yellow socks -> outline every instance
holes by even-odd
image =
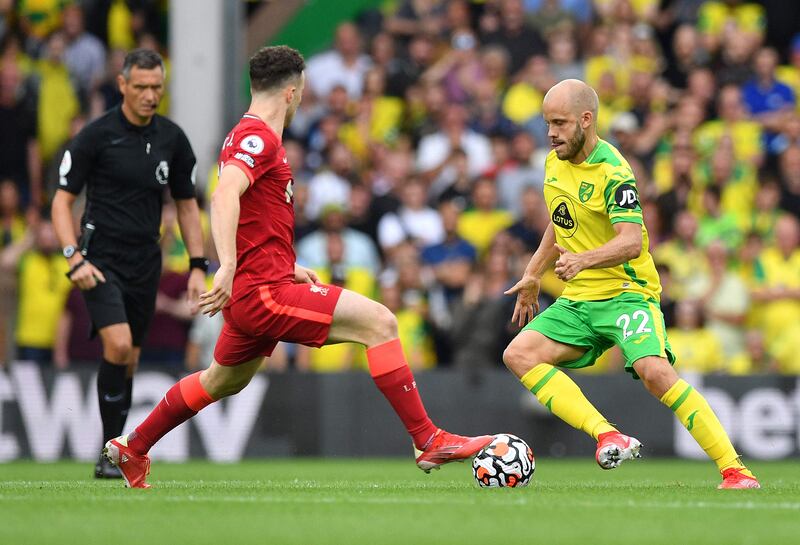
[[[539,364],[527,373],[520,379],[524,386],[532,392],[542,404],[546,406],[552,413],[570,425],[585,432],[597,440],[599,434],[611,431],[617,431],[597,410],[586,398],[580,389],[566,374],[549,364]]]
[[[660,401],[671,409],[697,442],[722,471],[733,467],[744,468],[727,434],[713,411],[703,396],[684,380],[680,379],[663,395]],[[750,472],[745,469],[745,474],[752,476]]]

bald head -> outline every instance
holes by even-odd
[[[583,161],[596,144],[596,122],[599,106],[599,99],[594,89],[578,79],[567,79],[553,86],[546,94],[543,103],[543,117],[548,126],[548,136],[551,141],[551,146],[560,160],[568,160],[576,164]]]
[[[543,107],[547,107],[549,101],[555,105],[564,107],[578,117],[584,112],[591,112],[594,121],[596,120],[599,107],[599,99],[597,94],[594,89],[582,81],[575,79],[568,79],[560,82],[555,85],[545,94]]]

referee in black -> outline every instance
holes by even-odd
[[[160,56],[151,50],[137,49],[127,54],[122,72],[117,78],[123,98],[122,103],[88,125],[70,142],[60,165],[58,189],[52,203],[52,221],[70,266],[68,277],[82,292],[93,323],[93,333],[99,333],[103,348],[103,358],[97,378],[98,399],[103,427],[103,443],[121,434],[131,403],[133,376],[154,310],[161,269],[160,230],[162,204],[167,186],[177,206],[179,226],[190,257],[190,275],[186,292],[192,309],[196,313],[198,296],[205,290],[205,274],[208,264],[204,256],[199,210],[195,196],[196,160],[187,137],[176,124],[156,113],[164,88],[164,65]],[[81,221],[79,238],[73,221],[72,206],[85,186],[86,206]],[[121,478],[119,471],[101,456],[94,473],[96,478]]]

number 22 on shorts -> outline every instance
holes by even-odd
[[[636,334],[648,333],[653,332],[651,328],[647,327],[650,319],[649,315],[643,310],[636,310],[632,315],[622,314],[617,318],[615,325],[622,328],[624,340],[635,333],[631,330],[629,328],[632,322],[639,321],[638,326],[635,331]]]

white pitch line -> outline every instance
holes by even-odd
[[[147,493],[135,493],[119,496],[91,496],[83,499],[93,502],[116,502],[219,503],[260,504],[333,504],[402,505],[452,505],[477,506],[486,504],[504,506],[521,506],[538,504],[534,498],[523,497],[513,498],[499,498],[495,496],[482,500],[478,498],[454,498],[450,496],[438,498],[368,497],[320,497],[316,496],[300,497],[289,497],[285,495],[229,496],[161,495],[156,492],[151,495]],[[630,500],[622,505],[640,509],[675,509],[698,508],[729,510],[777,510],[800,511],[800,502],[759,502],[755,501],[733,502],[699,501],[641,502]],[[43,497],[23,497],[0,494],[0,502],[9,502],[32,501],[38,503],[42,503]],[[571,504],[583,507],[590,507],[606,508],[599,502],[577,501]]]

